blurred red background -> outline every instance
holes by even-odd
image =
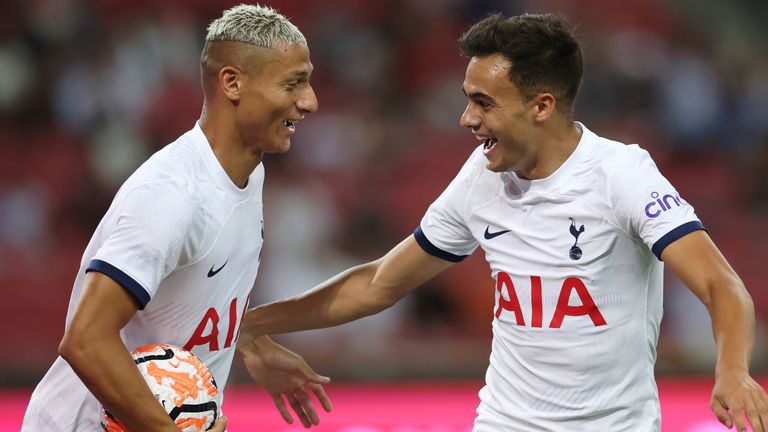
[[[427,206],[450,181],[476,143],[457,123],[465,102],[460,90],[466,60],[459,56],[455,42],[462,31],[489,13],[558,12],[569,16],[584,44],[587,70],[575,117],[598,134],[646,147],[684,198],[693,204],[710,233],[746,283],[754,299],[759,322],[753,369],[763,374],[768,364],[764,322],[768,318],[767,275],[768,147],[768,3],[759,1],[629,0],[615,3],[592,0],[454,0],[270,1],[307,35],[315,68],[312,80],[321,109],[299,125],[290,153],[266,158],[266,245],[252,305],[301,292],[348,266],[378,257],[415,228]],[[0,362],[0,386],[34,386],[55,357],[71,288],[82,251],[120,183],[152,153],[194,125],[201,105],[198,60],[206,25],[235,1],[36,0],[7,2],[0,20],[0,290],[3,300],[0,316],[4,347]],[[283,336],[279,339],[303,355],[318,370],[341,381],[482,379],[490,348],[493,288],[483,256],[477,253],[386,312],[339,328]],[[712,373],[715,352],[705,308],[671,276],[665,283],[665,310],[657,367],[660,375]],[[248,382],[240,364],[235,364],[232,383]]]

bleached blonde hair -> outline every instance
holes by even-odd
[[[278,45],[283,44],[291,45],[299,43],[306,44],[306,39],[299,29],[284,16],[268,6],[240,4],[224,11],[221,17],[211,22],[207,29],[206,42],[218,42],[227,41],[244,43],[266,48],[274,48]]]

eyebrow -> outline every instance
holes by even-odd
[[[309,78],[310,72],[306,70],[302,70],[300,71],[292,72],[286,76],[286,80],[305,80]]]
[[[467,98],[472,99],[479,99],[477,98],[486,99],[492,101],[494,100],[491,96],[481,92],[473,92],[468,94],[462,86],[461,90],[462,92]]]

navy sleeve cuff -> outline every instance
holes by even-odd
[[[143,310],[150,299],[150,295],[140,284],[121,270],[102,260],[94,259],[90,263],[85,272],[95,271],[106,275],[113,279],[131,294],[136,299],[139,304],[139,309]]]
[[[661,254],[665,248],[675,241],[692,232],[699,230],[707,230],[700,221],[692,221],[681,225],[667,233],[658,240],[656,242],[651,249],[655,256],[661,261]]]
[[[433,256],[452,262],[459,262],[465,259],[469,255],[456,255],[441,249],[436,246],[429,241],[423,232],[420,226],[414,230],[414,236],[417,242],[425,252]]]

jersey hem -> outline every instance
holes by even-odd
[[[94,271],[107,275],[114,280],[130,293],[139,303],[139,310],[143,310],[149,301],[150,300],[150,296],[142,286],[132,278],[121,270],[114,266],[104,261],[97,259],[93,259],[85,271],[86,273]]]
[[[687,222],[670,231],[655,242],[651,249],[655,256],[661,261],[661,254],[665,248],[675,241],[690,233],[698,230],[702,230],[706,231],[706,229],[700,221],[696,220],[696,221]]]
[[[469,255],[457,255],[443,250],[431,243],[423,232],[420,226],[414,230],[414,236],[417,242],[422,249],[429,254],[438,258],[440,258],[450,262],[461,262]]]

